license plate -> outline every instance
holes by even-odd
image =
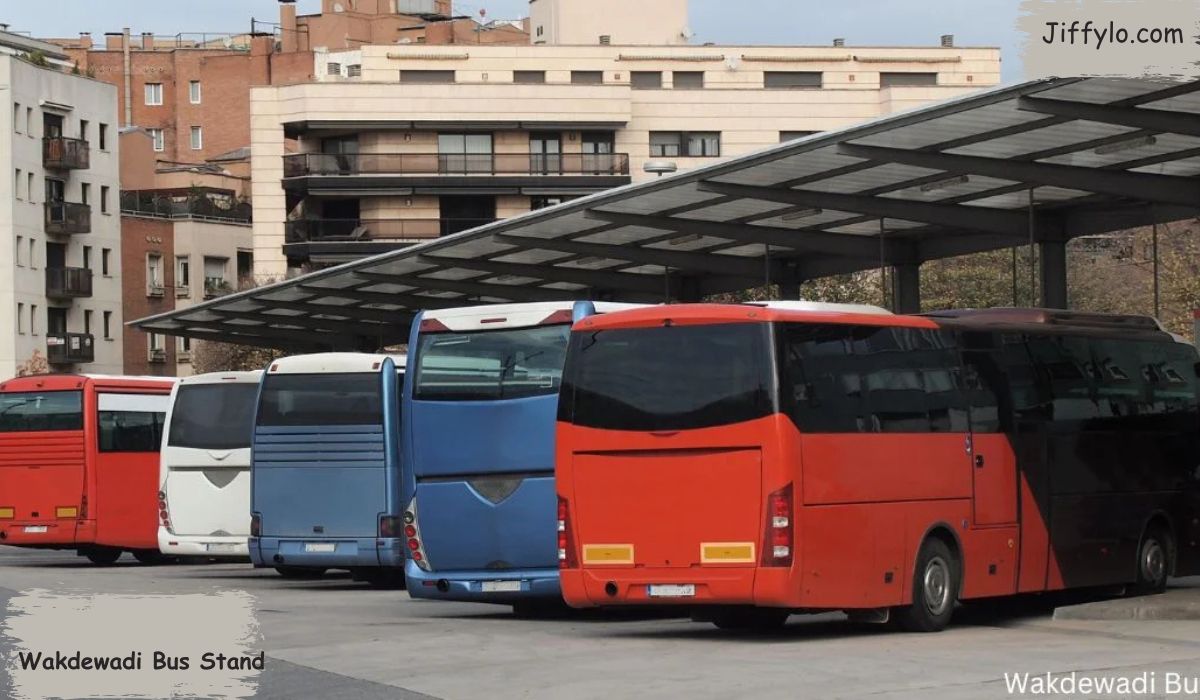
[[[648,596],[656,598],[668,598],[691,597],[695,596],[695,584],[687,584],[679,585],[672,584],[668,585],[648,585]]]
[[[305,551],[309,553],[332,553],[336,551],[336,544],[330,543],[305,543]]]
[[[517,592],[521,591],[521,581],[483,581],[481,587],[483,592]]]
[[[231,543],[211,543],[207,545],[207,551],[211,553],[231,553],[237,551],[238,545]]]
[[[23,529],[25,533],[48,533],[48,526],[27,526]]]

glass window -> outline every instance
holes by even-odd
[[[191,104],[201,104],[202,98],[201,82],[194,80],[189,82],[189,98]]]
[[[183,385],[179,388],[171,414],[168,438],[168,445],[176,447],[217,450],[247,449],[251,444],[258,385],[249,383]]]
[[[705,74],[701,71],[673,71],[673,84],[675,89],[703,89],[705,86]]]
[[[745,422],[773,414],[775,407],[768,325],[750,323],[606,330],[572,334],[570,360],[560,405],[560,420],[587,427],[613,430],[660,431],[694,429]]]
[[[25,331],[24,325],[25,305],[26,304],[18,302],[17,305],[16,319],[17,323],[17,330],[18,334],[24,335]]]
[[[456,82],[455,70],[400,70],[400,82],[404,83],[443,84]]]
[[[161,263],[162,259],[160,254],[147,254],[147,284],[150,290],[160,289],[163,285],[162,278]]]
[[[19,200],[22,199],[20,192],[20,187],[22,183],[22,171],[19,167],[15,169],[14,192],[15,198]]]
[[[188,256],[176,256],[176,287],[182,290],[187,290],[190,286],[190,260]]]
[[[721,137],[719,132],[693,132],[687,134],[687,151],[686,155],[690,156],[705,157],[713,157],[720,156],[721,152]]]
[[[100,452],[159,452],[163,430],[164,414],[156,412],[128,411],[98,411],[99,447]]]
[[[604,77],[602,71],[571,71],[571,83],[579,85],[599,85],[604,83]]]
[[[650,157],[715,157],[720,155],[721,149],[721,134],[717,132],[650,132]]]
[[[199,126],[192,126],[190,130],[190,146],[192,150],[201,150],[203,147],[203,141],[202,128]]]
[[[103,337],[106,339],[111,339],[111,327],[112,311],[103,311]]]
[[[165,149],[165,141],[163,129],[158,128],[150,128],[146,130],[152,139],[153,150],[157,152],[163,152]]]
[[[514,72],[514,83],[521,84],[544,84],[546,81],[546,71],[519,70]]]
[[[884,88],[888,87],[907,86],[935,86],[938,84],[937,73],[931,72],[884,72],[880,74],[880,85]]]
[[[439,133],[438,138],[439,166],[441,173],[490,173],[493,169],[493,136],[489,133]]]
[[[101,213],[108,213],[109,209],[109,197],[110,187],[102,184],[101,189],[101,200],[100,198]]]
[[[92,332],[93,318],[93,310],[84,310],[84,333],[90,336]]]
[[[106,248],[102,248],[101,255],[101,267],[102,275],[106,276],[110,275],[110,265],[111,249]]]
[[[99,150],[107,150],[108,125],[104,123],[100,123],[98,133]]]
[[[257,424],[261,426],[323,426],[346,425],[382,425],[382,375],[378,373],[363,374],[269,375],[265,380],[258,412]]]
[[[48,392],[0,393],[0,432],[83,430],[82,402],[82,391],[53,391]]]
[[[15,238],[15,264],[18,266],[24,266],[23,259],[25,243],[24,237],[18,234]]]
[[[650,132],[650,153],[651,157],[677,157],[682,155],[682,134],[678,132]]]
[[[631,73],[631,87],[634,89],[658,89],[662,88],[662,71],[635,71]]]
[[[413,397],[418,400],[459,401],[510,399],[557,394],[560,387],[569,331],[568,324],[529,328],[461,333],[436,333],[422,335],[419,341],[417,370],[414,381]]]
[[[152,106],[163,105],[163,85],[160,83],[146,83],[144,87],[145,89],[145,104]]]
[[[773,72],[769,71],[764,73],[764,86],[769,89],[820,89],[823,84],[823,73],[814,71],[789,71]]]

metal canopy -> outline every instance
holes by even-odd
[[[1073,78],[1041,80],[980,93],[833,132],[819,134],[703,168],[608,191],[457,234],[131,323],[143,331],[289,349],[368,349],[405,342],[412,317],[418,310],[484,303],[585,298],[653,302],[685,300],[772,283],[793,287],[805,279],[891,265],[916,265],[923,261],[1037,242],[1047,242],[1200,215],[1200,82]]]

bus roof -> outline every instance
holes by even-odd
[[[555,323],[570,323],[575,301],[566,300],[559,302],[544,302],[472,306],[425,311],[422,316],[422,330],[429,330],[424,322],[438,322],[434,326],[437,330],[465,332],[486,329],[526,328]],[[636,304],[605,302],[593,302],[597,313],[608,313],[642,307]]]
[[[647,307],[587,318],[575,325],[575,330],[645,327],[659,325],[668,320],[683,325],[695,325],[729,323],[757,323],[783,321],[806,323],[844,324],[922,328],[937,328],[938,324],[931,319],[916,316],[894,315],[875,311],[854,309],[849,311],[808,310],[786,305],[718,304],[685,304]]]
[[[252,371],[235,371],[210,373],[181,378],[178,383],[192,385],[230,383],[259,383],[263,374],[262,369]]]
[[[0,392],[16,392],[36,390],[61,390],[80,389],[90,383],[99,388],[132,389],[160,389],[169,390],[179,381],[172,377],[127,376],[76,374],[43,374],[10,379],[0,384]]]
[[[275,360],[267,371],[272,374],[349,374],[379,372],[385,360],[392,360],[403,369],[403,359],[384,354],[346,353],[322,353],[287,357]]]

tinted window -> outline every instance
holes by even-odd
[[[306,426],[373,425],[382,424],[382,375],[378,373],[357,374],[285,375],[268,375],[264,383],[256,424],[263,426]]]
[[[258,390],[258,384],[230,383],[226,384],[202,384],[181,386],[175,399],[169,431],[168,445],[176,447],[218,450],[230,450],[250,447],[254,418],[255,402]]]
[[[160,449],[165,413],[134,411],[103,411],[98,412],[99,446],[100,452],[158,452]]]
[[[469,333],[439,333],[422,335],[419,341],[413,395],[416,400],[462,401],[510,399],[557,394],[560,388],[569,330],[567,324],[508,330],[485,331]]]
[[[782,331],[782,349],[789,403],[799,428],[807,432],[889,432],[893,433],[966,432],[969,425],[962,373],[952,333],[923,329],[831,325],[785,324]]]
[[[82,394],[79,390],[51,392],[0,393],[0,432],[47,431],[82,430],[83,426],[82,407]]]
[[[569,374],[560,405],[560,419],[582,426],[616,430],[647,431],[693,429],[744,422],[772,414],[775,407],[767,324],[725,324],[606,330],[572,334]]]

